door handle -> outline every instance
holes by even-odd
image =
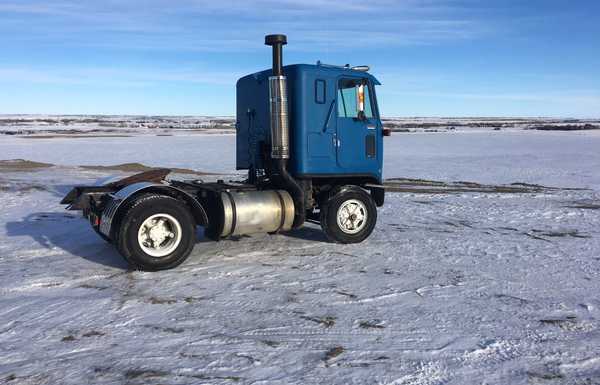
[[[333,138],[333,143],[334,147],[341,147],[341,143],[339,139],[337,139],[337,135],[333,135],[332,140]]]

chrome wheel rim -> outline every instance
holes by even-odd
[[[140,247],[144,252],[152,257],[159,258],[170,254],[177,248],[181,241],[182,237],[182,232],[180,223],[173,216],[163,213],[155,214],[147,218],[140,226],[138,232],[138,243]]]
[[[356,199],[350,199],[341,204],[337,212],[337,223],[339,228],[346,234],[355,234],[361,231],[366,225],[368,216],[366,207],[363,202]]]

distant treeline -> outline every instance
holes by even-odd
[[[589,124],[577,125],[556,125],[549,124],[545,125],[532,126],[524,128],[530,130],[553,131],[569,131],[590,130],[595,130],[600,129],[600,125]]]

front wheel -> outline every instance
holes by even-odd
[[[116,245],[122,256],[134,267],[142,270],[153,271],[172,268],[182,263],[192,251],[195,243],[195,222],[185,203],[168,196],[152,194],[147,194],[139,197],[126,209],[120,222]]]
[[[321,227],[329,239],[341,243],[359,243],[366,239],[372,232],[376,224],[377,214],[376,206],[371,196],[366,192],[360,188],[354,187],[355,188],[342,189],[338,192],[329,198],[322,204],[320,217]]]

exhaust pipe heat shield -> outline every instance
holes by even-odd
[[[270,121],[272,148],[270,156],[274,159],[289,159],[289,133],[288,112],[287,89],[287,82],[285,76],[270,76],[269,81],[270,109]]]

